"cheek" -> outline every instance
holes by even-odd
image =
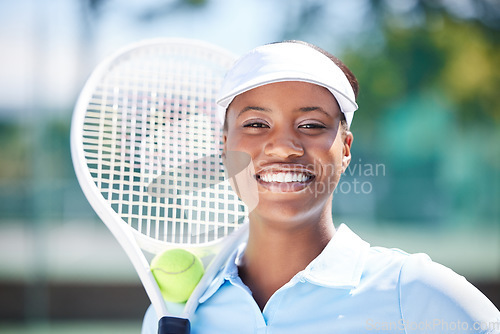
[[[226,137],[226,140],[224,146],[226,151],[236,151],[240,149],[237,149],[241,146],[239,142],[235,137],[230,134],[229,133]]]
[[[316,162],[321,170],[322,177],[329,180],[325,182],[337,182],[343,172],[342,161],[343,156],[342,147],[335,144],[329,147],[325,145],[324,147],[316,147],[315,153],[312,154],[317,158]]]
[[[255,140],[250,140],[247,138],[245,138],[240,134],[236,131],[232,130],[234,131],[229,130],[226,135],[226,139],[225,146],[226,150],[246,152],[250,153],[255,146]]]
[[[251,157],[247,152],[243,152],[240,150],[235,150],[227,149],[225,153],[224,163],[226,170],[226,174],[233,189],[241,200],[245,203],[251,212],[257,205],[259,200],[257,182],[255,178],[255,169]]]

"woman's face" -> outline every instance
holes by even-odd
[[[238,95],[229,106],[227,116],[227,129],[224,133],[224,147],[227,168],[240,164],[235,157],[242,157],[241,153],[247,155],[253,163],[253,169],[241,174],[236,189],[243,201],[258,199],[258,203],[251,215],[259,215],[269,219],[290,221],[313,218],[314,215],[331,214],[331,206],[332,194],[339,181],[340,175],[347,167],[350,161],[351,132],[343,132],[340,122],[341,113],[334,97],[326,88],[305,82],[283,82],[265,85]]]

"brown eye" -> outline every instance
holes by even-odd
[[[243,127],[248,128],[266,128],[270,127],[266,124],[262,122],[256,121],[252,121],[254,122],[245,123],[243,126]]]
[[[299,126],[299,128],[306,129],[322,129],[326,128],[326,126],[322,124],[316,123],[306,123],[308,124],[303,124]]]

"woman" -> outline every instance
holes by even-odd
[[[357,108],[355,100],[358,88],[355,77],[339,60],[314,46],[300,42],[283,42],[258,47],[241,58],[229,72],[222,87],[219,103],[225,109],[224,146],[227,168],[237,163],[230,152],[242,152],[251,158],[254,169],[233,182],[237,183],[238,194],[244,201],[256,203],[249,216],[250,228],[248,241],[236,251],[203,296],[192,323],[192,333],[361,333],[365,332],[404,333],[490,333],[499,332],[500,314],[490,301],[462,277],[432,261],[424,254],[410,255],[398,250],[371,247],[343,225],[335,229],[331,215],[334,190],[350,161],[353,136],[349,129],[354,112]],[[146,316],[145,323],[155,323]]]

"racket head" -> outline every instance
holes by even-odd
[[[173,246],[193,250],[213,246],[242,225],[248,210],[232,190],[227,180],[222,162],[222,123],[215,100],[218,89],[226,71],[236,58],[232,53],[208,43],[194,40],[165,38],[144,41],[124,48],[101,63],[92,73],[80,95],[73,114],[71,134],[71,147],[74,167],[81,187],[95,211],[110,229],[129,229],[142,249],[155,254]]]

